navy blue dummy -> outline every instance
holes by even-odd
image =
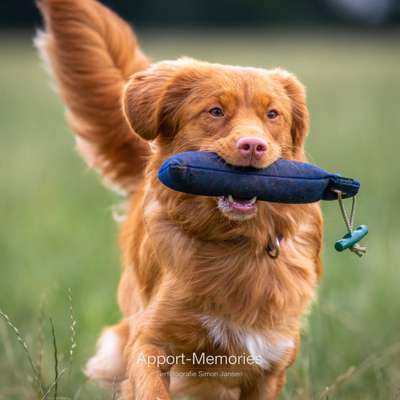
[[[256,196],[258,200],[281,203],[301,204],[316,202],[322,200],[337,200],[337,191],[342,192],[342,198],[348,198],[356,195],[360,187],[360,183],[356,180],[333,174],[311,164],[290,160],[280,159],[263,169],[257,169],[249,167],[237,167],[229,165],[215,153],[209,152],[194,151],[176,154],[164,162],[159,170],[159,178],[162,183],[173,190],[195,195],[212,196],[226,196],[231,195],[237,198],[249,199]]]

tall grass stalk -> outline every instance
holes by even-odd
[[[325,388],[319,395],[318,400],[326,400],[330,396],[334,394],[341,388],[344,383],[348,383],[350,380],[363,373],[373,367],[378,367],[382,366],[387,359],[393,356],[400,354],[400,342],[393,344],[383,351],[379,353],[375,353],[365,359],[358,367],[354,366],[349,367],[345,372],[338,376],[334,382],[330,385]]]
[[[31,355],[30,351],[26,342],[23,338],[19,330],[12,322],[7,314],[0,310],[0,317],[3,319],[13,332],[18,341],[22,347],[25,353],[32,371],[33,375],[34,382],[36,382],[37,387],[42,395],[44,392],[44,386],[39,372],[35,365]]]

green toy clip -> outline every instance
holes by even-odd
[[[354,231],[353,228],[353,224],[355,209],[356,200],[355,195],[352,199],[352,205],[349,217],[347,213],[343,203],[342,194],[340,191],[336,191],[341,212],[348,231],[343,237],[343,238],[335,242],[335,248],[338,252],[342,252],[344,250],[349,249],[360,257],[362,257],[366,252],[367,248],[360,245],[358,242],[368,234],[368,228],[366,225],[362,225],[358,226]]]
[[[344,250],[348,249],[352,247],[356,244],[364,237],[368,234],[368,227],[365,225],[359,225],[354,231],[350,232],[343,236],[343,238],[335,242],[335,249],[340,252]]]

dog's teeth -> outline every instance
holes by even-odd
[[[256,202],[257,198],[255,195],[250,201],[251,204],[254,204]]]
[[[231,195],[230,195],[228,197],[229,202],[233,202],[232,203],[234,202],[233,196]]]

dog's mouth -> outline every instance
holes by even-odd
[[[257,211],[257,196],[250,199],[236,198],[231,195],[227,196],[219,196],[217,199],[218,207],[221,212],[228,217],[232,219],[239,220],[243,220],[251,218],[255,216]]]

